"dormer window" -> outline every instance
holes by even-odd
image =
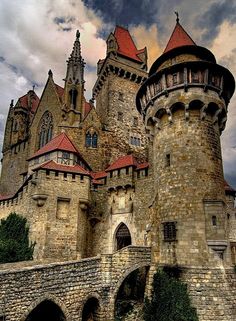
[[[63,164],[70,165],[70,153],[66,152],[62,152],[62,156],[61,163]]]

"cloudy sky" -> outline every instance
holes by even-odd
[[[180,21],[198,45],[205,46],[214,53],[219,63],[230,69],[236,78],[236,1],[230,0],[113,0],[0,0],[0,98],[0,145],[2,145],[5,121],[11,98],[16,100],[36,84],[36,93],[40,96],[47,77],[48,70],[52,69],[55,81],[62,86],[66,68],[66,61],[71,51],[77,29],[81,31],[82,54],[86,62],[86,98],[91,98],[91,89],[96,78],[96,62],[105,56],[105,40],[116,24],[128,27],[135,40],[138,47],[148,46],[149,66],[162,52],[175,25],[175,18],[174,11],[178,11],[180,15]],[[236,189],[236,96],[230,102],[227,125],[222,137],[222,143],[225,175],[228,180]]]

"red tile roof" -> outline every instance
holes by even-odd
[[[31,113],[35,113],[39,104],[39,98],[34,91],[29,91],[28,93],[21,97],[19,99],[20,106],[24,108],[29,109],[29,94],[30,96],[32,92],[31,101],[31,105],[32,103],[31,109]]]
[[[107,173],[105,171],[102,171],[98,172],[92,172],[91,174],[94,179],[99,179],[107,177]]]
[[[175,48],[184,46],[189,45],[197,45],[183,28],[180,24],[181,23],[177,22],[175,27],[170,38],[164,51],[164,53],[165,53]]]
[[[118,169],[127,167],[132,166],[136,167],[137,166],[137,162],[134,156],[132,155],[127,155],[119,158],[106,169],[106,171],[110,171]]]
[[[141,163],[137,165],[137,170],[139,170],[144,169],[149,167],[149,163],[147,162],[143,162],[145,163]]]
[[[137,61],[142,62],[142,61],[138,56],[138,54],[144,51],[145,49],[138,50],[135,45],[133,40],[128,30],[120,26],[116,26],[114,33],[118,46],[118,53],[119,53],[124,56],[128,57]]]
[[[91,104],[86,101],[85,100],[84,107],[84,118],[86,118],[86,117],[92,109],[93,107]]]
[[[72,165],[74,166],[69,165],[65,165],[59,164],[53,161],[54,160],[49,160],[49,161],[42,164],[33,170],[34,171],[41,169],[51,170],[64,172],[81,174],[90,176],[90,172],[85,170],[84,168],[79,165]]]
[[[60,150],[70,152],[72,152],[80,155],[79,151],[77,149],[69,138],[65,133],[61,133],[50,141],[44,146],[40,149],[32,156],[27,160],[29,160],[34,158],[48,153],[53,151]]]
[[[0,201],[2,201],[7,200],[13,197],[15,195],[13,194],[9,195],[0,195]]]
[[[60,86],[56,84],[55,85],[55,86],[57,93],[59,97],[59,98],[63,98],[62,97],[64,93],[64,88],[63,88]]]

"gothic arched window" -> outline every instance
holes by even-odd
[[[131,235],[127,226],[123,223],[121,223],[118,228],[115,235],[116,239],[116,250],[119,250],[126,246],[131,245]]]
[[[71,108],[76,109],[76,107],[77,97],[78,93],[76,89],[72,89],[69,91],[70,99],[70,104]]]
[[[93,132],[93,130],[91,130],[86,133],[85,144],[85,146],[88,147],[97,148],[98,140],[98,136],[96,132]]]
[[[51,113],[47,111],[48,112],[45,112],[41,119],[39,129],[39,142],[38,147],[40,148],[47,144],[52,138],[53,124],[53,118]]]

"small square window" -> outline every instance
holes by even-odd
[[[217,226],[217,219],[215,215],[213,216],[212,217],[212,224],[213,226]]]
[[[164,222],[163,225],[163,231],[164,241],[175,241],[176,239],[177,230],[176,227],[176,222]]]

